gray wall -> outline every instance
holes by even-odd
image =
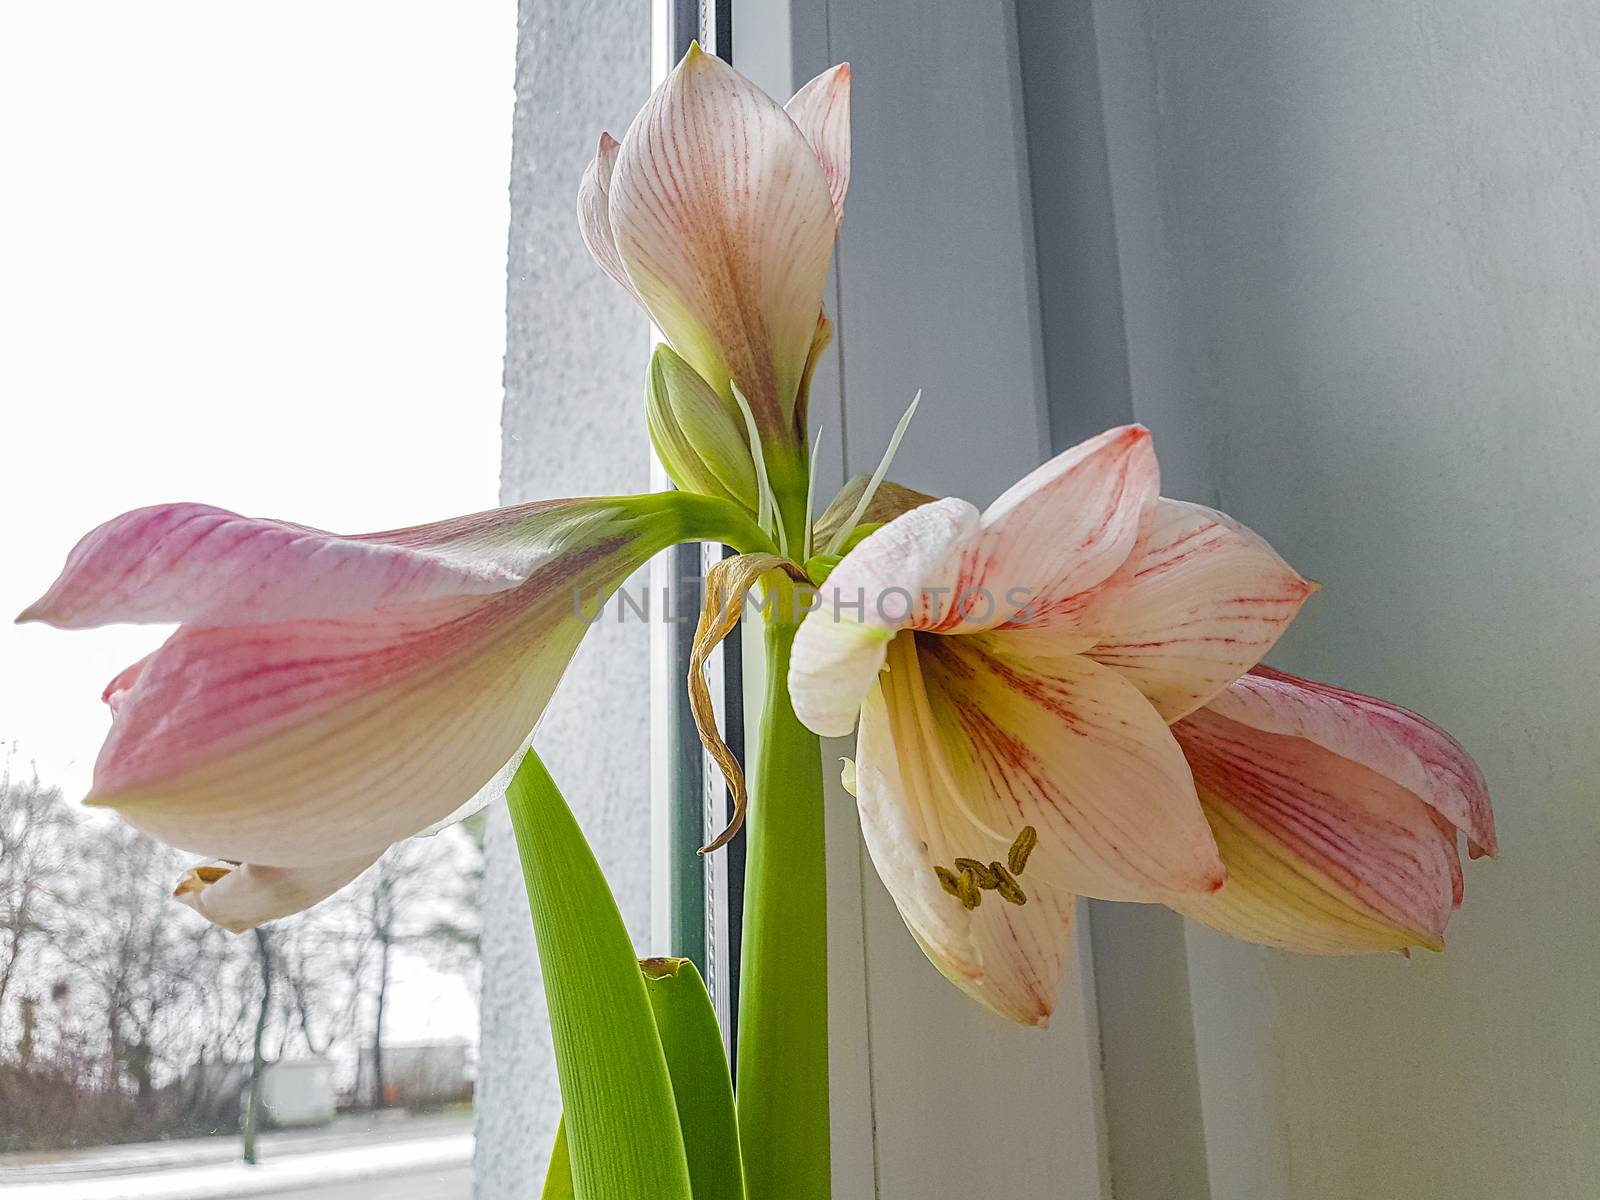
[[[650,459],[641,401],[649,346],[647,322],[623,292],[593,264],[579,238],[574,212],[577,185],[602,126],[619,135],[649,92],[649,1],[605,0],[576,7],[549,0],[521,0],[512,171],[502,493],[506,503],[541,497],[647,491]],[[648,629],[644,624],[601,623],[588,636],[539,730],[536,745],[570,800],[618,896],[637,946],[648,942],[650,892]],[[525,1200],[538,1191],[560,1104],[529,917],[509,823],[502,805],[492,811],[485,904],[483,1009],[476,1171],[478,1200]]]
[[[1272,659],[1282,666],[1399,700],[1439,720],[1475,753],[1494,789],[1503,857],[1469,866],[1465,899],[1443,955],[1346,961],[1298,959],[1192,929],[1185,938],[1211,1192],[1219,1200],[1351,1200],[1358,1197],[1586,1199],[1600,1176],[1600,972],[1597,772],[1596,633],[1600,336],[1600,141],[1596,121],[1600,10],[1586,1],[1441,3],[1100,0],[1092,8],[1133,412],[1155,429],[1170,493],[1218,504],[1263,532],[1299,569],[1327,584]],[[1082,338],[1082,328],[1059,314],[1047,337]],[[1078,398],[1055,393],[1056,413],[1070,421]],[[1137,956],[1141,945],[1105,946],[1096,951]],[[1067,136],[1041,119],[1035,137]]]

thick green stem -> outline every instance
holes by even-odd
[[[748,848],[739,1025],[737,1104],[749,1200],[827,1200],[830,1193],[830,1157],[826,893],[822,769],[818,739],[797,721],[786,690],[789,657],[794,635],[792,596],[787,588],[773,599],[773,619],[766,626],[766,689],[747,826]]]

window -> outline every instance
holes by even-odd
[[[212,4],[7,6],[0,19],[0,145],[9,180],[0,204],[3,435],[0,501],[11,515],[2,603],[17,612],[49,581],[77,536],[120,510],[183,498],[343,531],[384,528],[493,506],[499,461],[513,6],[355,3],[257,8]],[[253,940],[212,937],[162,897],[175,880],[169,858],[117,826],[53,803],[34,858],[37,922],[52,896],[100,885],[101,925],[92,905],[26,939],[0,1003],[0,1151],[236,1127],[238,1067],[249,1055],[260,966]],[[399,1107],[470,1088],[478,1025],[470,921],[410,893],[454,887],[476,870],[471,840],[440,840],[374,871],[342,910],[274,928],[275,995],[265,1040],[269,1057],[283,1059],[270,1099],[282,1121],[318,1119],[325,1102],[357,1107],[375,1092]],[[166,630],[121,625],[73,637],[8,624],[0,629],[0,754],[9,778],[2,836],[14,843],[37,793],[82,796],[107,722],[98,697],[107,680],[160,642]],[[238,1144],[172,1144],[161,1151],[87,1150],[50,1168],[0,1157],[0,1183],[64,1179],[62,1196],[85,1197],[82,1170],[214,1169]],[[264,1159],[370,1153],[367,1120],[341,1117],[332,1126],[264,1141]],[[470,1117],[432,1117],[399,1141],[450,1159],[458,1196],[466,1196]],[[149,995],[112,1000],[111,919],[122,934],[144,933]],[[384,979],[384,1086],[374,1080],[378,991]],[[94,847],[129,838],[114,879]],[[465,935],[451,945],[422,936],[440,924]],[[10,1128],[31,1107],[40,1120]]]

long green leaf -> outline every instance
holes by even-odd
[[[558,1125],[541,1200],[573,1200],[573,1184],[564,1117]]]
[[[510,784],[507,799],[518,844],[541,962],[564,1110],[575,1200],[691,1200],[689,1173],[670,1078],[647,991],[627,931],[603,875],[572,814],[540,759],[530,750]]]
[[[695,1200],[743,1200],[745,1193],[733,1089],[721,1034],[707,989],[693,962],[682,958],[643,959],[641,965],[673,1085]]]

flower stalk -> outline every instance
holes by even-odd
[[[798,617],[794,585],[780,577],[768,608],[765,629],[766,684],[747,825],[747,864],[739,1023],[737,1101],[748,1196],[753,1200],[826,1200],[830,1193],[827,967],[827,906],[820,742],[796,717],[787,688],[789,660]]]

